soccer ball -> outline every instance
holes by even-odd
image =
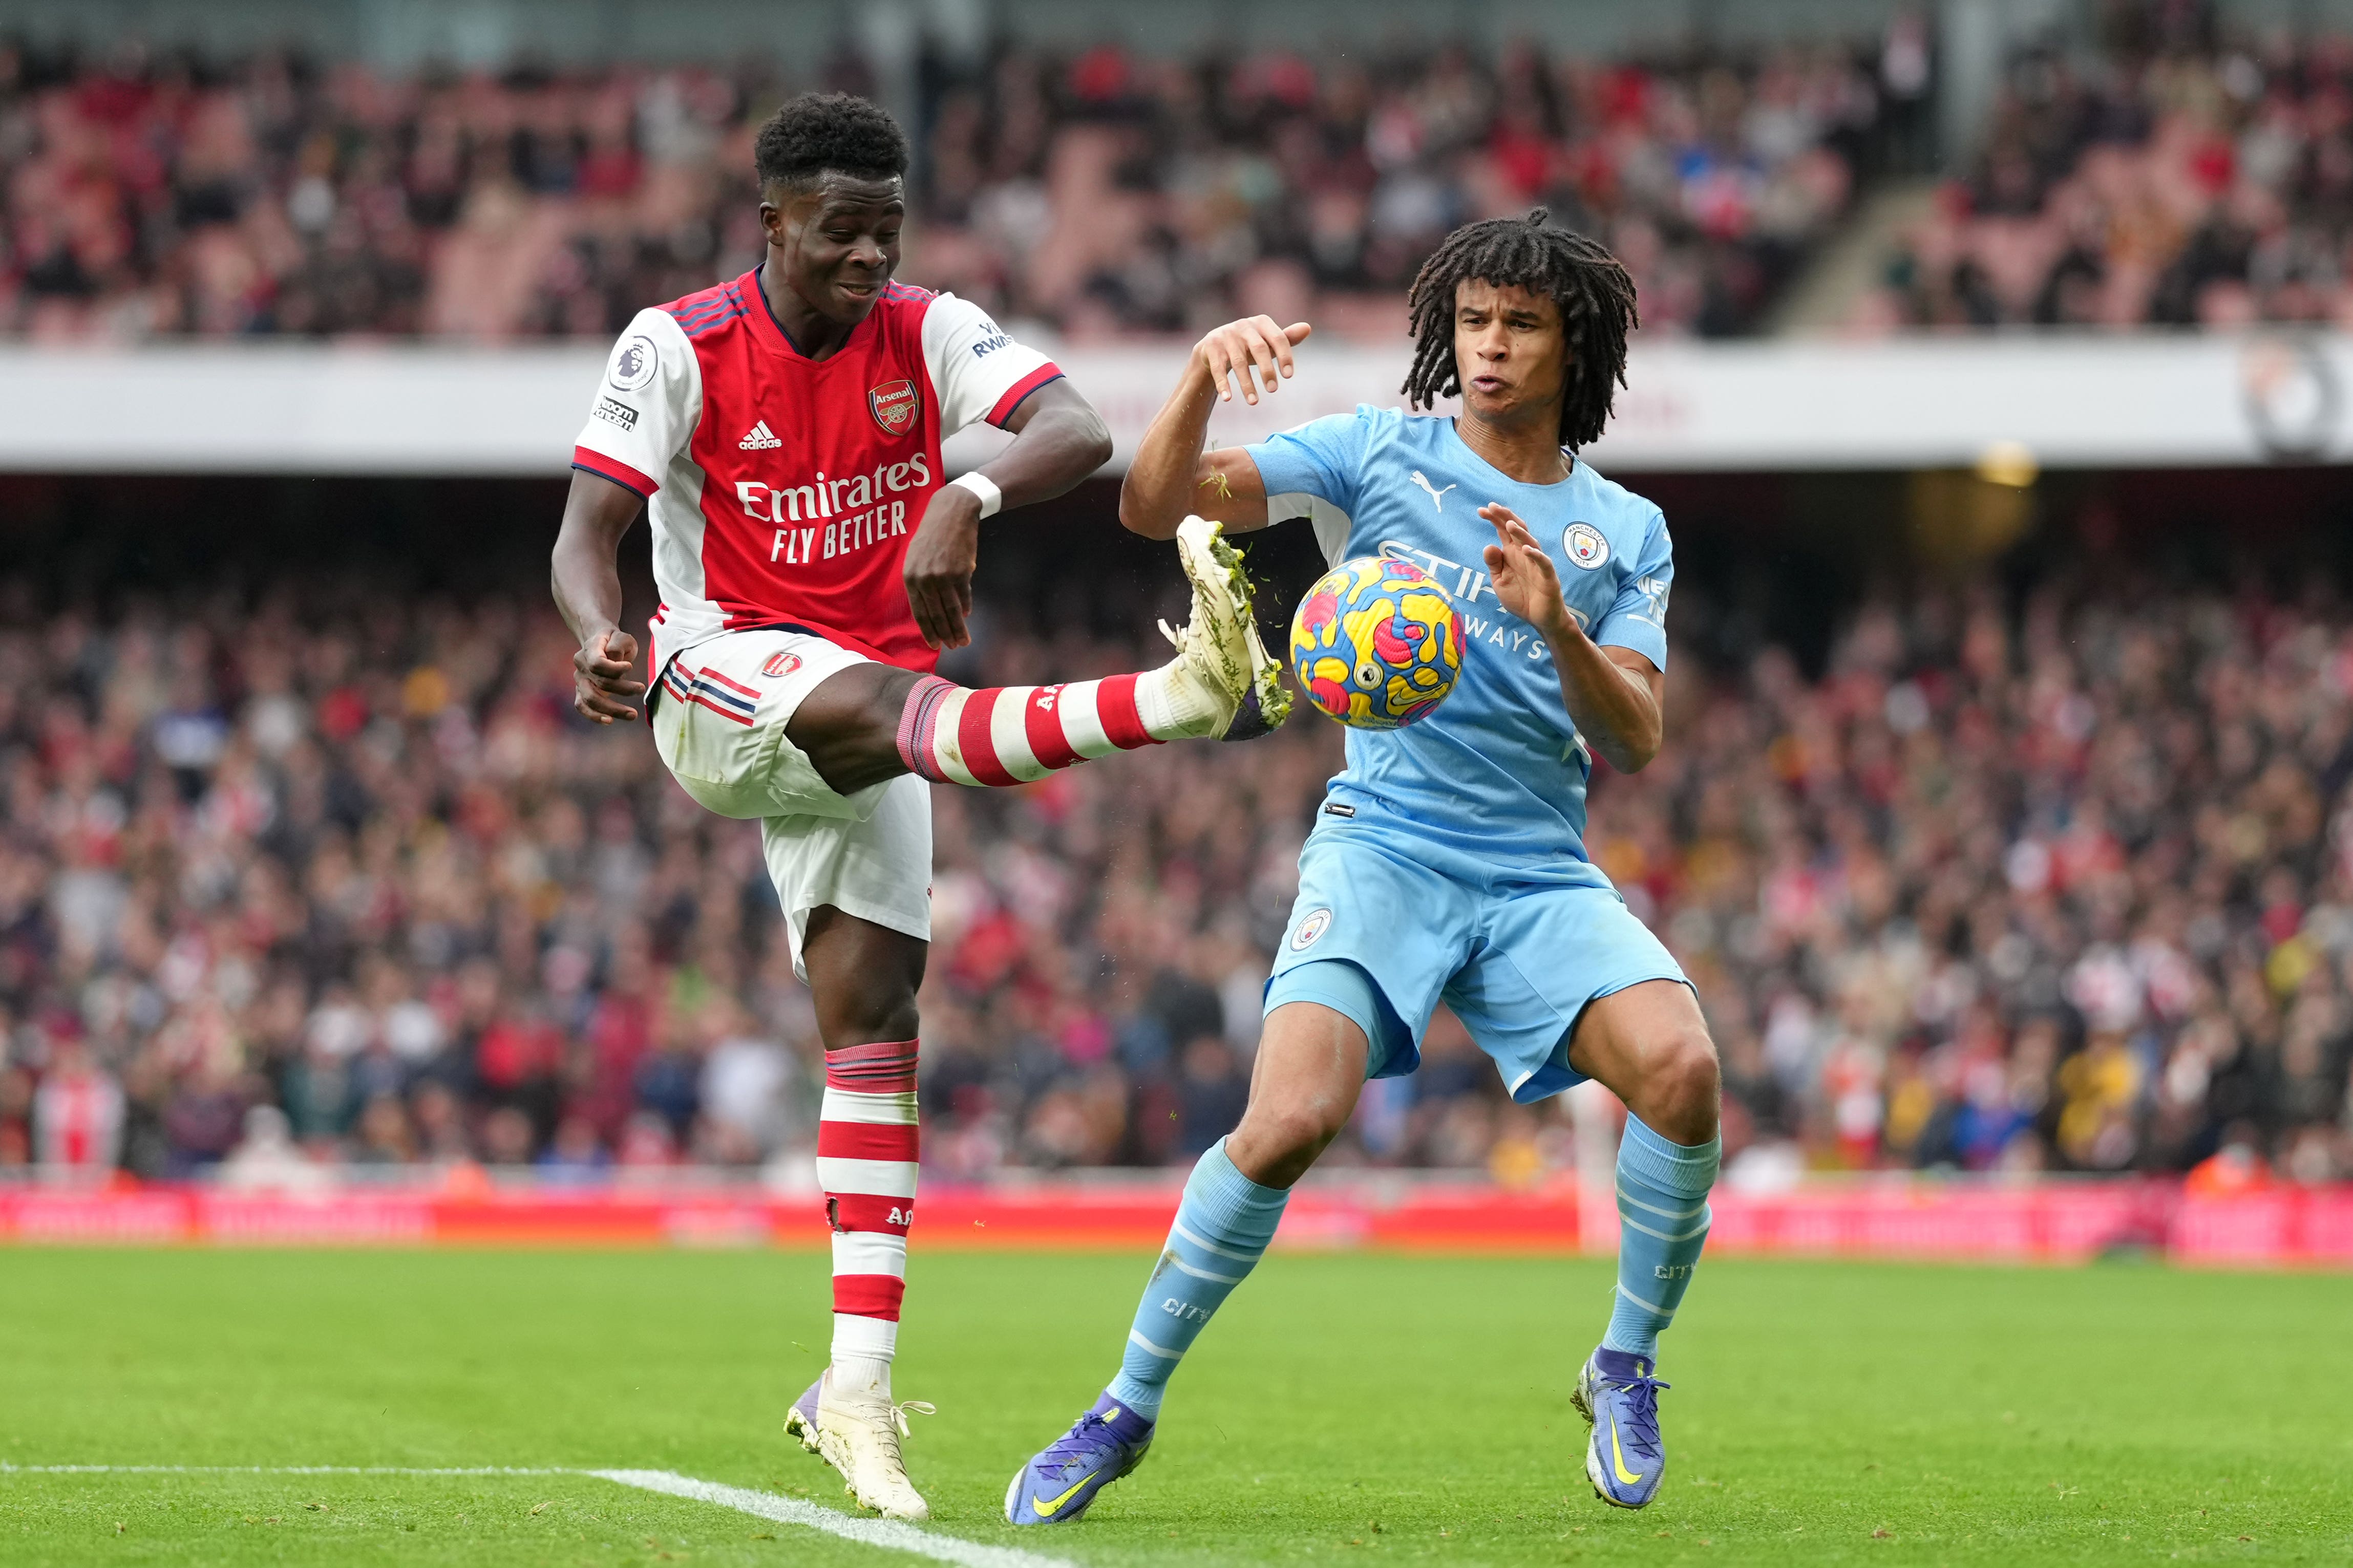
[[[1295,612],[1290,635],[1291,660],[1298,688],[1318,710],[1346,726],[1366,729],[1396,729],[1426,716],[1452,689],[1461,669],[1461,633],[1451,596],[1427,573],[1408,562],[1389,557],[1364,557],[1345,562],[1316,581]]]

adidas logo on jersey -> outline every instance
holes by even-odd
[[[763,418],[739,441],[739,449],[747,450],[771,449],[781,447],[782,443],[771,431]]]

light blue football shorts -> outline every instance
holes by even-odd
[[[1612,888],[1494,866],[1447,847],[1402,838],[1373,824],[1322,819],[1302,850],[1300,890],[1263,998],[1266,1013],[1296,1000],[1320,1003],[1349,1016],[1366,1032],[1368,1078],[1403,1077],[1419,1066],[1419,1042],[1440,999],[1451,1008],[1497,1068],[1515,1102],[1535,1102],[1585,1080],[1567,1062],[1570,1036],[1587,1004],[1647,980],[1689,982],[1673,958]]]

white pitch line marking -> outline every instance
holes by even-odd
[[[1078,1568],[1071,1563],[1015,1548],[992,1546],[929,1532],[904,1522],[845,1514],[796,1499],[702,1480],[664,1470],[516,1467],[179,1466],[168,1465],[26,1465],[0,1462],[0,1474],[58,1475],[111,1474],[365,1475],[437,1477],[582,1476],[644,1490],[712,1504],[773,1521],[801,1526],[869,1546],[918,1555],[965,1568]]]
[[[967,1568],[1075,1568],[1075,1564],[1014,1548],[992,1546],[934,1535],[901,1521],[847,1515],[797,1500],[698,1479],[661,1470],[599,1470],[584,1472],[626,1486],[720,1505],[770,1521],[797,1524],[864,1544],[925,1556]]]

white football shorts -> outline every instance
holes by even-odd
[[[828,677],[868,658],[813,634],[771,627],[723,634],[675,656],[663,669],[652,724],[659,755],[688,795],[718,816],[761,821],[766,862],[786,918],[795,970],[806,981],[802,944],[808,911],[823,905],[919,939],[929,941],[932,843],[929,784],[908,773],[843,796],[827,784],[785,730],[802,700]]]

